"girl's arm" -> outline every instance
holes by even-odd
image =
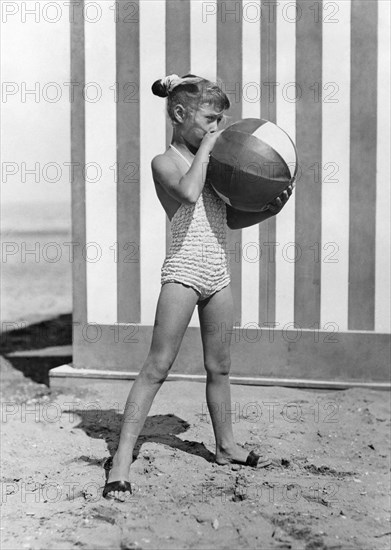
[[[207,133],[204,137],[191,165],[186,174],[182,175],[174,162],[168,157],[164,155],[159,155],[152,160],[152,169],[154,180],[161,184],[170,196],[182,203],[190,205],[195,203],[198,199],[204,187],[209,159],[209,155],[212,150],[216,140],[223,130],[220,131]]]
[[[246,212],[238,210],[228,205],[226,206],[227,216],[227,224],[230,229],[241,229],[256,224],[260,223],[280,212],[288,200],[292,193],[293,189],[293,184],[290,184],[284,192],[272,202],[267,205],[267,209],[260,212]]]

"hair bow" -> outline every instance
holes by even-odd
[[[161,79],[161,81],[162,85],[166,87],[168,93],[172,92],[174,88],[186,80],[182,78],[175,74],[171,74]]]

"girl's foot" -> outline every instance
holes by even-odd
[[[111,457],[105,462],[104,467],[106,471],[106,483],[103,492],[103,497],[116,500],[122,502],[128,501],[132,493],[130,482],[128,481],[129,475],[129,466],[126,462],[122,464]]]
[[[265,456],[259,455],[253,451],[248,451],[244,449],[238,445],[234,444],[231,448],[219,449],[216,452],[216,463],[220,465],[234,464],[238,464],[245,465],[257,468],[263,468],[271,465],[272,463],[271,459],[270,459]]]

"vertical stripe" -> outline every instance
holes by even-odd
[[[190,0],[183,0],[179,2],[176,0],[166,0],[166,67],[165,74],[168,75],[174,73],[182,76],[190,72]],[[167,144],[171,142],[172,127],[170,123],[167,124]]]
[[[294,97],[297,93],[296,144],[298,149],[301,175],[298,179],[295,196],[296,209],[295,239],[297,250],[297,258],[295,264],[295,323],[302,328],[318,325],[320,320],[320,264],[317,253],[321,240],[321,191],[320,170],[322,162],[322,52],[322,10],[318,15],[313,7],[322,6],[320,2],[310,3],[297,0],[297,13],[287,12],[286,16],[296,18],[296,83],[284,90],[288,97]]]
[[[190,72],[190,0],[183,0],[179,2],[176,0],[166,0],[166,66],[165,75],[174,74],[182,76]],[[172,124],[167,115],[166,120],[166,146],[168,147],[172,138]],[[166,251],[170,248],[171,241],[170,221],[166,217]]]
[[[243,38],[242,65],[243,98],[242,113],[242,118],[260,118],[260,102],[261,86],[260,63],[260,52],[259,48],[260,38],[261,0],[253,1],[243,3],[243,23],[242,34]],[[259,229],[257,224],[242,230],[242,272],[241,299],[242,303],[241,320],[241,326],[258,326],[259,322],[258,304],[259,300],[259,260],[261,251],[259,245]]]
[[[216,81],[216,32],[217,10],[216,0],[212,0],[204,2],[190,2],[190,73],[203,77],[212,81]],[[189,326],[199,326],[199,320],[196,310],[190,321]]]
[[[276,61],[276,28],[277,6],[276,0],[268,2],[263,2],[262,8],[263,10],[263,16],[261,19],[261,41],[260,45],[261,53],[261,81],[262,85],[261,90],[261,117],[275,123],[276,115]]]
[[[217,5],[217,80],[229,98],[231,103],[229,114],[231,122],[241,119],[242,79],[242,4],[233,0],[224,1],[218,0]],[[234,302],[234,322],[240,324],[241,320],[241,270],[242,242],[240,230],[232,231],[228,229],[227,247],[231,262],[231,283]]]
[[[276,123],[276,117],[276,34],[276,1],[262,3],[263,16],[261,20],[261,41],[260,45],[261,53],[261,118]],[[259,313],[260,325],[275,323],[275,280],[276,222],[276,218],[272,217],[259,225],[259,241],[263,253],[260,259],[259,304]]]
[[[190,57],[190,0],[183,0],[179,2],[176,0],[166,0],[166,75],[174,73],[180,76],[190,73],[191,62]],[[166,146],[168,147],[171,141],[172,135],[172,125],[167,116],[166,129]],[[166,219],[166,249],[168,252],[171,242],[171,225],[168,219]],[[197,310],[195,310],[188,326],[199,326],[199,320]]]
[[[86,118],[86,184],[87,300],[88,322],[107,323],[117,323],[117,268],[114,258],[114,249],[117,238],[117,197],[114,171],[117,158],[116,153],[117,142],[116,129],[116,105],[113,99],[113,88],[116,78],[116,28],[113,13],[107,2],[102,1],[90,5],[89,18],[97,21],[93,22],[86,22],[85,28],[86,52],[86,104],[85,108]],[[92,13],[93,9],[97,11],[96,18]]]
[[[140,2],[140,153],[140,183],[141,187],[140,200],[140,221],[141,233],[140,237],[141,263],[141,324],[153,324],[154,320],[156,304],[160,290],[160,271],[165,251],[165,214],[156,196],[151,173],[151,161],[154,156],[162,153],[165,149],[166,132],[165,127],[165,101],[161,98],[154,96],[151,91],[151,84],[165,73],[165,3],[160,0],[150,0]],[[163,46],[156,47],[151,51],[151,44]]]
[[[74,175],[71,182],[72,208],[72,242],[79,244],[74,247],[73,284],[73,322],[84,324],[87,320],[87,294],[86,263],[81,252],[86,242],[85,180],[82,168],[85,164],[85,102],[81,91],[84,87],[85,81],[85,47],[83,7],[78,0],[72,0],[70,8],[74,10],[74,15],[71,19],[71,81],[79,84],[71,105],[71,161],[74,167]]]
[[[132,2],[134,13],[130,15],[126,4],[118,3],[118,13],[116,42],[117,56],[117,76],[116,81],[118,85],[117,94],[117,171],[118,175],[117,190],[118,275],[118,322],[140,322],[140,159],[139,136],[140,131],[139,108],[139,7],[138,0]]]
[[[294,319],[294,275],[295,269],[294,264],[293,245],[295,237],[295,190],[293,195],[282,211],[276,218],[276,277],[276,327],[282,328],[291,324]],[[295,81],[296,61],[295,56],[296,42],[295,25],[282,15],[288,4],[292,4],[290,0],[283,0],[277,12],[276,64],[277,94],[276,117],[278,125],[288,133],[292,140],[296,143],[296,107],[295,102],[289,101],[283,92],[289,84]]]
[[[349,310],[348,323],[349,329],[360,330],[374,330],[375,243],[376,227],[375,221],[376,209],[376,182],[377,91],[377,2],[356,0],[352,3],[351,18],[352,23],[351,34],[351,124],[350,173],[350,244],[349,267]]]
[[[332,322],[338,331],[347,330],[348,312],[348,272],[349,250],[349,161],[350,139],[350,12],[351,4],[350,0],[343,0],[335,4],[339,8],[334,17],[335,23],[328,22],[326,10],[323,20],[323,50],[322,154],[322,245],[319,257],[321,264],[321,327]]]
[[[391,301],[390,290],[391,284],[390,267],[391,261],[390,254],[391,248],[390,237],[391,233],[390,218],[390,206],[391,202],[390,189],[390,152],[391,148],[390,129],[390,98],[391,94],[390,79],[390,68],[391,64],[390,53],[390,2],[382,0],[378,5],[378,75],[377,98],[377,187],[376,191],[378,199],[376,203],[376,270],[375,319],[375,331],[380,332],[390,332],[391,328],[390,322],[390,305]]]
[[[216,35],[217,5],[216,0],[209,0],[205,1],[192,1],[190,5],[191,21],[191,41],[190,45],[191,59],[191,73],[203,77],[212,81],[216,81]]]

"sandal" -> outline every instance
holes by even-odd
[[[270,459],[262,457],[254,452],[255,451],[251,451],[247,457],[245,464],[247,466],[253,467],[256,468],[261,468],[269,466],[273,463]]]
[[[263,468],[272,465],[272,460],[267,458],[262,457],[254,452],[255,451],[250,451],[247,457],[245,462],[232,459],[223,464],[219,465],[234,464],[248,466],[255,468]]]
[[[108,483],[107,481],[109,476],[109,473],[112,467],[112,457],[109,457],[105,462],[103,467],[105,471],[106,481],[103,491],[103,497],[106,498],[116,500],[120,502],[124,502],[123,501],[111,496],[107,496],[109,492],[116,491],[122,492],[124,493],[129,492],[129,494],[133,494],[132,493],[131,485],[129,481],[119,480]]]

